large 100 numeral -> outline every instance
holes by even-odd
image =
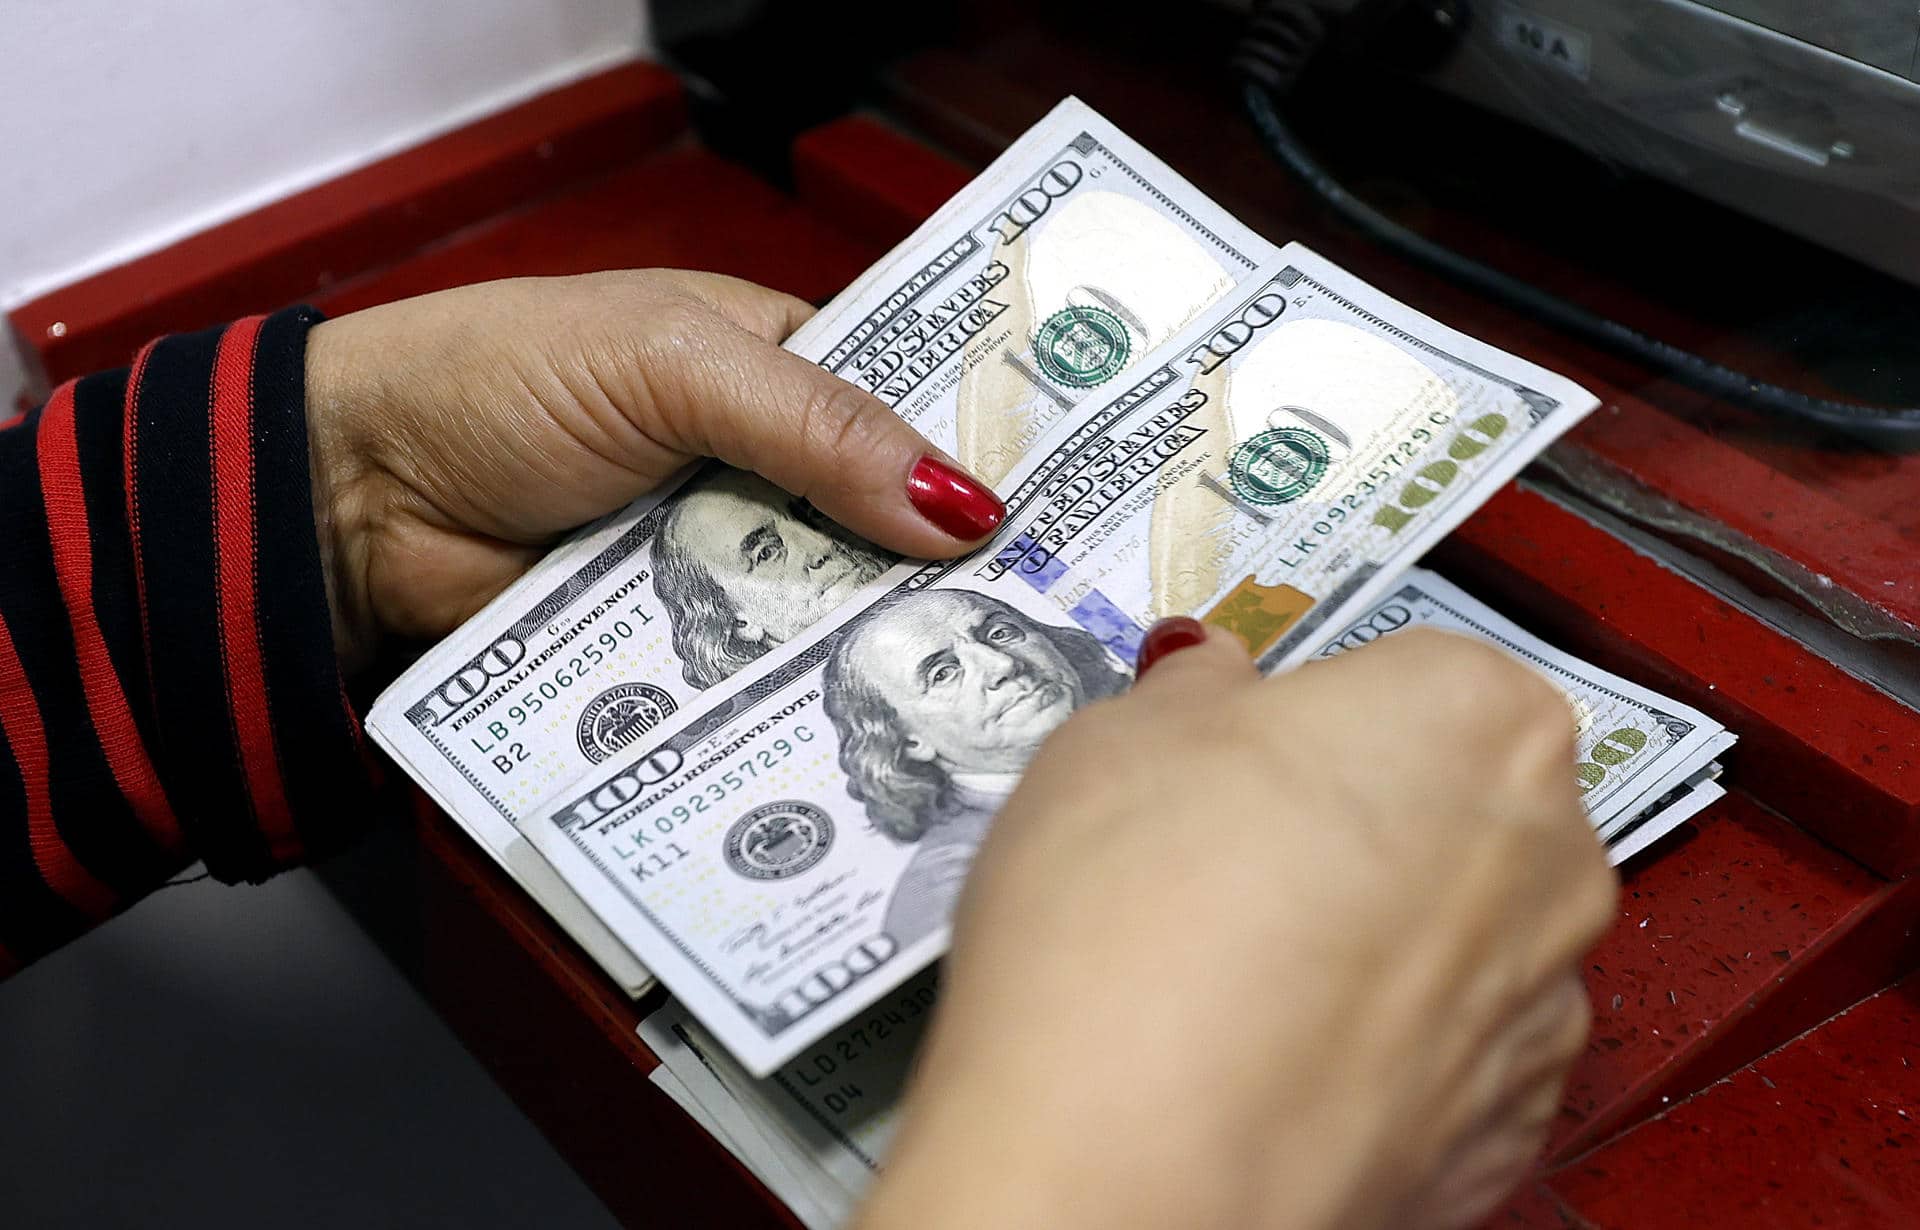
[[[1589,754],[1590,759],[1577,765],[1576,772],[1579,788],[1583,795],[1605,781],[1609,769],[1624,763],[1644,748],[1648,741],[1647,735],[1634,727],[1624,727],[1610,732],[1598,740]]]
[[[1005,210],[989,222],[989,228],[999,234],[1002,244],[1011,244],[1035,224],[1051,207],[1053,203],[1073,190],[1083,180],[1084,172],[1079,164],[1064,158],[1046,170],[1028,187],[1010,201]]]
[[[1394,535],[1414,520],[1416,512],[1436,499],[1460,474],[1460,464],[1485,452],[1507,429],[1510,424],[1504,415],[1490,412],[1462,426],[1447,448],[1447,457],[1433,462],[1419,469],[1403,487],[1393,501],[1378,508],[1372,522]]]

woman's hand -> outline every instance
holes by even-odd
[[[778,346],[813,310],[795,297],[720,275],[654,270],[487,283],[382,306],[323,323],[310,334],[306,373],[318,511],[341,658],[352,667],[384,636],[435,637],[455,627],[529,566],[558,534],[624,505],[705,455],[760,473],[881,546],[920,558],[954,555],[988,533],[999,502],[964,476],[917,465],[935,450],[881,402]]]
[[[1127,696],[1083,711],[1044,746],[981,849],[960,908],[939,1014],[916,1076],[901,1135],[862,1226],[1412,1228],[1467,1227],[1492,1210],[1533,1163],[1590,1020],[1577,962],[1611,917],[1616,885],[1574,790],[1573,717],[1556,689],[1489,646],[1417,630],[1267,682],[1258,678],[1243,651],[1220,633],[1163,661]]]

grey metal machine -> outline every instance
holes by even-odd
[[[1607,160],[1653,174],[1920,285],[1920,5],[1911,0],[1475,0],[1459,47],[1432,73],[1435,85],[1558,135]]]

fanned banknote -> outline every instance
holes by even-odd
[[[752,1078],[677,1002],[671,1001],[641,1023],[639,1035],[662,1062],[650,1079],[674,1096],[747,1166],[812,1230],[826,1230],[846,1224],[890,1149],[905,1085],[938,997],[938,970],[920,973],[762,1081]]]
[[[1368,609],[1423,552],[1595,403],[1576,384],[1438,325],[1295,244],[1130,372],[1122,390],[1089,401],[1048,430],[1000,484],[1010,512],[1001,532],[975,556],[936,564],[904,562],[866,585],[833,614],[717,687],[542,806],[528,836],[594,909],[751,1072],[762,1075],[859,1012],[945,950],[948,914],[982,835],[1038,743],[1082,704],[1123,690],[1144,629],[1161,614],[1196,612],[1242,637],[1268,670],[1299,662]]]
[[[595,766],[613,761],[706,690],[794,637],[895,561],[757,477],[712,465],[577,534],[384,691],[367,720],[370,733],[632,994],[650,984],[649,975],[516,830],[534,803]],[[786,343],[788,348],[874,393],[936,442],[991,479],[1004,473],[1042,432],[1082,401],[1106,396],[1133,363],[1250,276],[1275,250],[1085,105],[1069,98]]]
[[[1328,659],[1411,627],[1430,627],[1491,642],[1538,671],[1564,691],[1575,717],[1577,782],[1590,817],[1614,864],[1622,862],[1724,794],[1716,781],[1719,757],[1736,738],[1708,715],[1553,649],[1433,572],[1416,568],[1403,573],[1394,591],[1319,649],[1316,657]]]
[[[670,1091],[715,1135],[813,1230],[847,1225],[887,1156],[906,1083],[938,995],[937,968],[922,972],[758,1081],[738,1066],[681,1005],[671,1001],[642,1024],[641,1035],[663,1062],[652,1078]],[[1549,647],[1436,574],[1415,568],[1403,575],[1397,588],[1320,649],[1316,657],[1329,658],[1411,627],[1432,627],[1486,640],[1540,671],[1567,694],[1576,735],[1578,781],[1592,820],[1616,865],[1720,796],[1714,759],[1733,738],[1709,716]]]

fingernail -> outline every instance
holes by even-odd
[[[1005,516],[1005,506],[992,490],[971,476],[932,455],[925,455],[917,462],[908,476],[907,488],[910,501],[922,516],[946,534],[963,541],[972,541],[987,536],[1000,526]]]
[[[1198,645],[1206,639],[1206,628],[1200,621],[1186,616],[1174,616],[1157,621],[1146,633],[1139,652],[1135,678],[1143,676],[1149,668],[1171,653]]]

